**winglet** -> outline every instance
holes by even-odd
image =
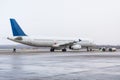
[[[13,36],[27,36],[24,32],[16,21],[15,19],[10,18],[10,21],[12,30]]]

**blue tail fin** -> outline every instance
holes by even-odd
[[[13,34],[13,36],[27,36],[20,27],[18,23],[17,23],[15,19],[10,19],[11,26]]]

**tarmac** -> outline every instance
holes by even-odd
[[[54,52],[45,51],[35,50],[19,50],[15,53],[12,52],[12,50],[0,50],[0,80],[120,80],[120,51],[114,52],[98,52],[96,51],[92,52],[78,51],[74,51],[62,52],[58,51]]]

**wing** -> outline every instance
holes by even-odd
[[[57,43],[52,46],[55,48],[66,47],[74,44],[78,42],[77,41],[73,41],[71,42],[67,42]]]

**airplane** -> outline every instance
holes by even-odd
[[[62,52],[66,52],[68,47],[69,49],[73,50],[80,50],[82,48],[86,48],[88,52],[89,51],[90,51],[89,47],[91,47],[95,45],[94,43],[87,40],[83,40],[79,38],[70,38],[54,37],[47,37],[43,36],[35,37],[26,35],[19,25],[15,19],[11,18],[10,17],[10,21],[13,35],[12,37],[8,37],[6,38],[12,41],[27,45],[31,46],[40,47],[51,47],[50,50],[52,52],[54,52],[56,50],[62,50]]]

